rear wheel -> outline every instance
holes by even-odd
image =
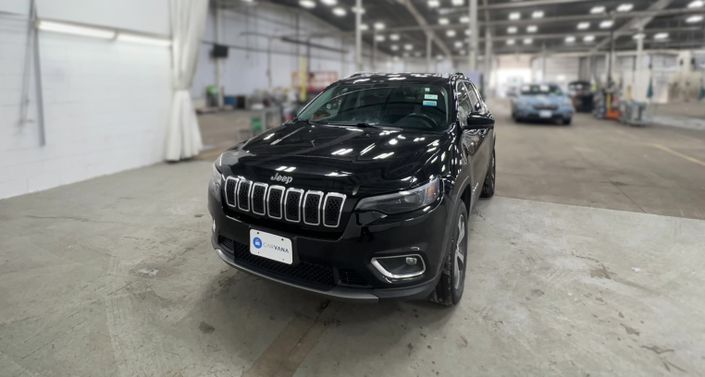
[[[494,195],[495,191],[496,163],[496,155],[494,149],[493,149],[489,167],[486,176],[481,193],[481,198],[490,198]]]
[[[446,306],[451,306],[455,305],[461,300],[464,290],[464,283],[466,271],[466,261],[468,245],[468,234],[467,230],[468,206],[461,202],[461,208],[458,209],[458,214],[455,218],[451,241],[439,282],[434,293],[431,298],[431,301]]]

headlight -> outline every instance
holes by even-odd
[[[210,179],[209,186],[214,194],[218,194],[220,192],[222,181],[223,183],[223,175],[218,169],[216,164],[214,164],[212,168],[212,174]]]
[[[357,206],[357,210],[363,211],[366,210],[373,210],[388,214],[394,214],[408,212],[416,210],[433,203],[440,197],[441,186],[439,178],[434,178],[433,180],[419,187],[409,190],[402,191],[397,193],[365,198],[360,201]]]

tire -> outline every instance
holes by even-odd
[[[480,196],[482,198],[490,198],[494,195],[495,191],[496,169],[496,154],[493,148],[492,155],[490,161],[490,165],[487,172]]]
[[[463,202],[461,202],[455,220],[451,239],[446,256],[440,279],[433,294],[430,299],[433,302],[446,307],[454,306],[460,302],[464,291],[464,285],[467,266],[468,232],[467,228],[468,206]]]
[[[565,125],[571,125],[572,121],[572,117],[570,118],[565,119],[561,122]]]

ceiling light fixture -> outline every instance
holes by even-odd
[[[645,38],[645,34],[643,33],[639,33],[635,34],[632,38],[635,40],[643,40]]]
[[[400,38],[399,34],[393,33],[395,34],[390,34],[389,37],[391,41],[396,41],[400,40]]]
[[[449,23],[449,19],[445,17],[443,17],[439,19],[438,22],[441,25],[448,25]]]
[[[453,6],[461,6],[465,4],[465,0],[452,0],[452,2],[451,2]]]
[[[705,6],[705,1],[701,0],[693,0],[695,1],[691,1],[688,5],[687,8],[693,9],[694,8],[700,8],[704,6]]]
[[[459,20],[461,24],[462,23],[469,23],[469,17],[467,16],[461,16]]]
[[[594,41],[595,40],[595,36],[593,35],[587,35],[583,37],[583,42],[590,43]]]
[[[325,5],[329,6],[333,6],[337,5],[337,0],[321,0],[321,2]]]
[[[509,20],[517,20],[521,19],[521,13],[519,12],[513,12],[508,15]]]
[[[510,34],[516,34],[518,30],[519,29],[515,26],[511,26],[507,28],[507,33]]]
[[[117,37],[117,40],[120,41],[136,43],[148,45],[167,47],[171,45],[171,40],[163,38],[150,37],[127,33],[120,32]]]
[[[526,30],[527,30],[528,33],[536,33],[538,29],[539,28],[535,25],[529,25]]]
[[[576,40],[575,36],[568,36],[565,38],[565,42],[568,43],[574,43]]]
[[[456,31],[452,29],[446,31],[446,35],[451,38],[456,36]]]
[[[375,30],[383,30],[387,27],[386,26],[383,22],[375,22],[374,25],[373,24]]]
[[[380,42],[384,42],[386,39],[385,35],[381,34],[380,35],[376,35],[375,37],[375,41]]]
[[[698,23],[703,21],[703,16],[701,15],[691,15],[693,16],[689,16],[686,20],[686,23]]]
[[[515,40],[513,39],[508,39],[507,41],[506,39],[506,44],[511,46],[514,45],[515,45]]]
[[[654,35],[654,39],[657,40],[663,40],[668,39],[669,35],[669,34],[665,32],[661,32]]]
[[[39,21],[38,28],[41,30],[61,33],[77,35],[105,39],[113,39],[116,35],[116,31],[82,26],[63,23],[47,21],[43,21]]]
[[[605,6],[596,6],[592,8],[591,7],[590,13],[592,14],[596,14],[605,13],[606,9]]]
[[[315,8],[316,4],[315,1],[311,0],[299,0],[299,5],[305,8],[310,9]]]
[[[607,29],[612,27],[614,23],[614,21],[612,20],[605,20],[600,22],[599,27],[603,29]]]
[[[428,0],[428,2],[427,3],[430,8],[438,8],[440,5],[440,1],[438,0]]]
[[[533,43],[533,39],[531,38],[527,38],[523,39],[523,44],[525,45],[529,45]]]
[[[333,14],[339,17],[343,17],[347,15],[347,11],[344,8],[340,7],[334,7],[332,13],[333,11]]]
[[[544,11],[540,10],[539,10],[532,12],[531,18],[532,17],[534,19],[539,19],[544,17]]]
[[[577,25],[577,29],[580,30],[585,30],[589,29],[590,25],[590,23],[588,22],[579,22]]]
[[[399,46],[395,44],[394,44],[390,46],[390,49],[393,51],[397,51],[399,50]]]
[[[413,45],[411,44],[405,44],[404,47],[405,50],[409,51],[413,49]]]
[[[616,10],[618,11],[616,12],[628,12],[632,10],[633,8],[633,4],[629,3],[623,3],[618,6]]]

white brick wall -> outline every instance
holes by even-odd
[[[44,32],[40,32],[40,43],[45,115],[46,146],[40,146],[36,106],[31,106],[28,113],[31,123],[20,125],[20,100],[25,62],[26,22],[19,17],[0,16],[0,198],[23,194],[154,163],[161,161],[171,96],[170,53],[168,48],[141,45]],[[94,0],[90,3],[104,3],[109,8],[93,7],[96,15],[93,23],[89,12],[74,3],[73,9],[83,9],[74,19],[93,24],[109,23],[113,26],[132,26],[134,30],[160,32],[168,22],[168,12],[140,12],[138,1],[126,1],[118,12],[110,0]],[[51,13],[51,6],[42,7],[43,0],[37,5],[41,16],[53,18],[69,17],[71,7],[60,8],[62,13]],[[30,82],[31,102],[35,104],[34,82]],[[110,23],[104,19],[108,8],[112,9]],[[166,0],[149,1],[159,3],[166,9]],[[19,0],[13,0],[14,11]]]

